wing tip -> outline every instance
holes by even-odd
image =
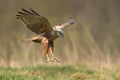
[[[26,9],[22,8],[21,10],[26,13],[31,15],[35,15],[33,13]]]
[[[21,8],[21,11],[18,11],[18,14],[23,15],[35,15],[40,16],[38,13],[31,8],[27,9],[23,8]]]
[[[34,14],[38,16],[40,16],[38,13],[31,8],[28,9]]]
[[[74,13],[71,17],[70,15],[69,22],[70,24],[74,24],[76,22],[76,18]]]

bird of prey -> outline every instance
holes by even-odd
[[[47,62],[55,61],[59,61],[54,57],[53,51],[54,45],[54,40],[58,38],[59,37],[64,37],[64,34],[62,29],[66,27],[75,23],[75,15],[71,16],[68,21],[62,24],[57,25],[53,27],[52,27],[47,19],[47,18],[44,17],[38,14],[37,12],[30,8],[31,9],[23,9],[22,7],[21,11],[18,11],[16,19],[20,19],[25,25],[26,23],[26,27],[30,29],[33,32],[37,34],[38,35],[31,38],[25,39],[22,41],[32,41],[37,43],[41,43],[42,47],[42,52],[46,57]]]

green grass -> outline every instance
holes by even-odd
[[[118,70],[114,72],[113,72],[106,70],[95,70],[97,71],[90,69],[86,68],[88,67],[82,66],[74,66],[76,67],[71,66],[67,66],[53,65],[52,66],[48,65],[40,65],[36,67],[25,67],[17,69],[18,68],[12,68],[8,67],[4,68],[0,68],[0,80],[120,80],[120,71]]]

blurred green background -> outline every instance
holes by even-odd
[[[118,66],[119,66],[120,62],[120,0],[0,0],[0,66],[15,66],[34,65],[41,64],[43,61],[43,56],[41,52],[41,49],[40,44],[38,44],[31,42],[21,42],[17,41],[26,38],[33,37],[34,33],[32,32],[23,25],[20,21],[16,19],[16,12],[22,8],[27,8],[25,9],[31,8],[38,12],[40,15],[44,16],[48,19],[52,26],[54,26],[58,24],[63,23],[67,21],[71,15],[75,14],[76,16],[76,23],[68,28],[64,29],[65,35],[64,39],[60,38],[55,41],[55,47],[54,54],[60,59],[62,64],[69,64],[73,65],[77,64],[81,64],[97,68],[100,67],[108,68],[112,68]]]

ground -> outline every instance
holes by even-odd
[[[115,71],[110,71],[106,69],[96,70],[90,69],[84,66],[79,65],[77,66],[63,65],[65,66],[57,65],[41,65],[34,67],[28,66],[30,67],[16,68],[4,67],[3,69],[1,66],[0,71],[0,80],[120,80],[120,70],[118,69]]]

